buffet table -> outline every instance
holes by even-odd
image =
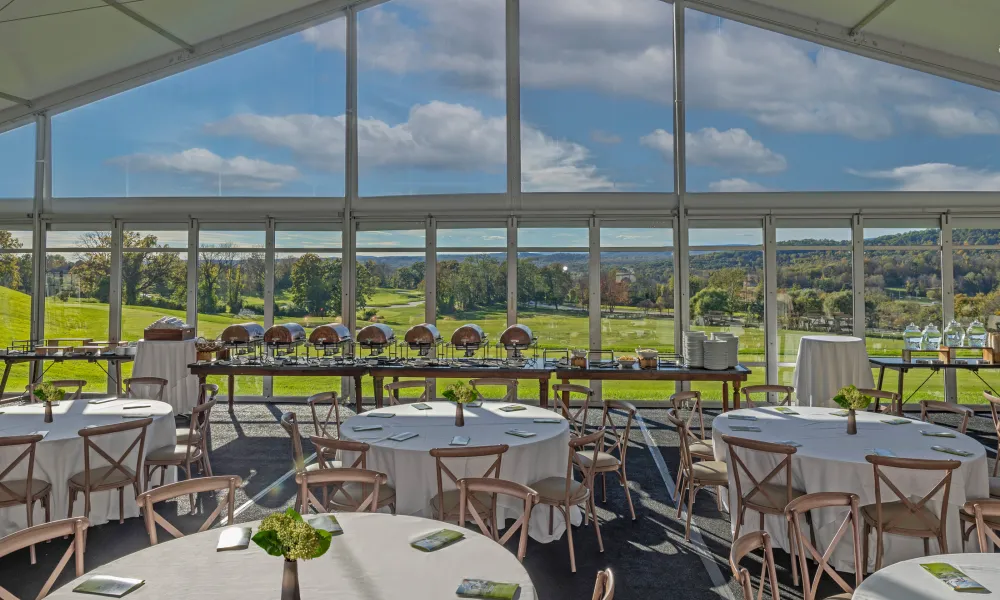
[[[527,485],[548,477],[565,477],[568,459],[569,423],[546,409],[530,406],[516,412],[505,412],[499,409],[512,403],[506,402],[484,402],[480,408],[465,407],[464,427],[455,426],[456,406],[448,401],[426,402],[430,409],[419,410],[409,403],[379,409],[350,418],[341,427],[342,438],[369,443],[366,468],[385,473],[396,492],[396,512],[400,513],[435,518],[429,502],[437,493],[436,460],[428,453],[435,448],[447,448],[455,436],[469,437],[468,448],[506,444],[510,449],[502,456],[500,478]],[[559,539],[565,531],[565,524],[558,510],[549,533],[549,510],[534,510],[529,528],[531,537],[543,543]],[[494,456],[446,460],[447,467],[458,477],[481,477],[494,461]],[[500,496],[498,503],[499,523],[521,516],[523,503]],[[391,441],[387,437],[406,432],[417,433],[417,437],[402,441]],[[505,433],[513,428],[535,433],[533,437],[520,437]],[[355,453],[345,452],[342,461],[351,465],[357,457]],[[353,431],[354,427],[375,425],[383,429],[371,431]],[[446,492],[458,488],[444,475],[443,487]],[[534,418],[559,419],[558,423],[535,423]],[[389,413],[392,418],[376,418],[369,415]],[[583,514],[574,514],[574,520]]]
[[[537,596],[527,571],[508,549],[475,531],[451,526],[464,532],[465,539],[433,552],[421,552],[408,545],[412,540],[448,525],[425,519],[376,513],[337,513],[336,517],[344,533],[333,537],[329,550],[318,559],[298,561],[298,576],[302,599],[335,598],[339,600],[400,599],[415,600],[433,600],[452,598],[464,578],[473,578],[520,584],[520,600],[535,600]],[[174,600],[178,598],[211,598],[215,600],[237,600],[281,597],[283,558],[268,555],[254,543],[244,550],[216,552],[220,529],[213,529],[146,548],[99,567],[55,590],[47,597],[53,600],[80,600],[82,595],[71,590],[94,574],[143,579],[145,584],[127,596],[130,600]],[[257,530],[259,522],[240,524]]]
[[[197,360],[196,343],[194,339],[181,341],[152,341],[140,340],[137,345],[137,351],[131,377],[157,377],[167,380],[167,385],[163,391],[162,400],[172,406],[176,414],[190,414],[192,410],[199,400],[199,380],[188,370],[188,364]],[[140,395],[145,391],[140,389]]]
[[[710,370],[702,368],[688,368],[680,365],[674,366],[661,366],[656,369],[641,369],[636,365],[629,367],[616,366],[610,367],[600,367],[574,368],[563,366],[555,368],[553,376],[566,384],[573,380],[654,381],[714,381],[722,383],[722,393],[723,411],[729,411],[729,383],[733,384],[733,395],[734,407],[738,409],[740,405],[739,393],[742,382],[746,382],[752,371],[742,365],[726,370]],[[568,402],[568,396],[563,402]]]
[[[458,379],[495,378],[538,381],[540,406],[544,408],[548,408],[548,384],[553,368],[545,365],[543,359],[528,359],[522,367],[500,363],[495,366],[476,366],[460,362],[443,363],[439,366],[420,366],[409,364],[391,364],[368,367],[369,372],[373,378],[376,407],[383,407],[384,393],[383,383],[385,378],[390,377],[395,382],[401,377],[428,378],[454,378]]]
[[[955,432],[947,427],[917,421],[896,425],[885,423],[891,416],[864,411],[857,412],[857,435],[846,435],[847,418],[835,415],[834,409],[813,407],[793,407],[797,414],[783,414],[771,406],[737,411],[715,418],[712,423],[715,457],[732,465],[722,435],[728,435],[769,442],[794,442],[801,445],[792,456],[792,488],[808,493],[835,491],[857,493],[861,505],[875,503],[873,467],[864,457],[879,448],[891,451],[899,457],[938,460],[958,460],[962,465],[954,471],[948,503],[947,534],[948,550],[962,550],[961,524],[957,510],[969,499],[990,497],[985,447],[973,438],[957,433],[955,438],[924,437],[920,431]],[[941,479],[943,473],[890,470],[889,477],[914,502],[931,490]],[[920,539],[885,534],[884,566],[924,554]],[[844,517],[843,508],[812,511],[817,547],[821,552],[832,539]],[[739,456],[756,477],[764,477],[777,463],[773,455],[742,450]],[[847,538],[835,549],[830,565],[841,572],[854,572],[854,561],[851,542]],[[775,546],[788,550],[787,521],[782,517],[766,516],[765,525]],[[733,530],[739,516],[735,508],[735,467],[730,466],[729,503]],[[973,452],[969,458],[931,450],[935,444]],[[757,528],[758,514],[748,510],[741,532],[746,533]],[[941,496],[939,492],[926,506],[938,514]],[[892,491],[882,485],[883,501],[896,500]],[[762,431],[752,432],[733,430],[734,426],[756,426]],[[874,567],[875,553],[872,543],[869,567]],[[743,490],[749,489],[751,483],[743,478]],[[741,420],[740,416],[755,417],[755,421]]]
[[[799,405],[829,407],[834,406],[832,399],[842,387],[852,385],[864,389],[870,389],[874,384],[865,343],[861,338],[846,336],[819,335],[802,337],[799,344],[793,382],[797,401]]]
[[[12,354],[8,353],[1,357],[5,364],[3,374],[0,380],[0,399],[4,394],[11,368],[14,364],[29,363],[30,367],[29,376],[32,381],[41,381],[45,371],[50,368],[51,364],[43,370],[39,370],[43,362],[56,363],[66,361],[84,361],[97,364],[111,378],[115,385],[114,389],[121,393],[122,382],[121,363],[133,361],[133,356],[122,356],[111,353],[96,355],[71,354],[62,356],[50,355],[40,355],[33,353],[22,353]],[[109,364],[107,369],[100,365],[100,361],[105,361]]]
[[[0,436],[28,435],[41,431],[49,432],[37,445],[33,478],[52,483],[52,505],[51,516],[53,520],[66,518],[68,503],[68,478],[84,470],[84,443],[78,432],[86,427],[121,423],[124,416],[133,416],[137,413],[149,414],[153,421],[146,433],[144,453],[176,443],[176,429],[171,406],[163,402],[131,398],[93,405],[87,400],[63,401],[53,407],[53,423],[43,423],[44,408],[42,403],[5,407],[0,415]],[[93,493],[90,517],[91,525],[99,525],[119,517],[118,494],[113,491]],[[0,537],[26,527],[26,511],[23,505],[0,509]],[[114,458],[119,457],[135,439],[137,432],[125,431],[101,439],[100,446]],[[9,465],[24,450],[22,446],[0,450],[0,465]],[[125,517],[140,516],[131,488],[125,490]],[[26,460],[4,478],[8,481],[27,477],[27,465]],[[33,517],[35,525],[44,522],[44,512],[37,503]],[[75,515],[82,515],[85,509],[82,494],[74,505]],[[136,411],[124,407],[139,404],[150,406]],[[131,469],[136,465],[133,453],[125,464]],[[168,481],[173,481],[174,471],[172,467],[168,472]],[[93,467],[105,466],[107,461],[99,460]],[[92,459],[97,453],[91,452]]]
[[[879,369],[877,388],[882,389],[886,369],[897,371],[897,392],[901,403],[905,403],[917,393],[930,378],[935,373],[941,370],[964,370],[972,372],[995,395],[1000,395],[990,384],[979,375],[978,370],[995,370],[1000,369],[1000,363],[996,364],[987,363],[977,359],[956,359],[948,363],[932,358],[914,358],[908,361],[904,360],[900,357],[875,357],[869,359],[870,365]],[[903,396],[905,374],[911,370],[928,372],[928,377],[907,397]]]
[[[189,364],[190,372],[198,377],[200,383],[204,384],[209,375],[227,376],[228,408],[232,411],[234,398],[235,376],[240,375],[295,377],[349,377],[353,379],[356,403],[356,412],[362,412],[361,377],[368,372],[368,367],[360,364],[350,364],[321,366],[284,364],[235,364],[228,361],[206,361]]]

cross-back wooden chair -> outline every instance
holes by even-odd
[[[387,483],[387,475],[376,471],[353,468],[334,468],[309,471],[301,471],[296,474],[296,481],[299,487],[299,494],[301,498],[301,514],[307,514],[310,508],[314,508],[320,513],[331,512],[330,505],[320,501],[312,492],[311,488],[335,486],[346,502],[337,504],[336,510],[346,512],[375,512],[382,502],[379,489]]]
[[[147,490],[151,486],[150,481],[158,468],[160,471],[160,486],[164,485],[165,475],[168,467],[177,467],[183,470],[187,479],[192,479],[192,465],[198,465],[203,476],[211,476],[212,472],[208,456],[203,450],[203,442],[207,437],[207,431],[210,420],[210,413],[218,400],[213,400],[193,407],[190,421],[188,435],[184,437],[188,441],[154,449],[147,454],[144,461],[144,479]]]
[[[737,494],[737,507],[738,517],[734,538],[738,537],[745,519],[746,511],[753,510],[759,514],[759,529],[764,531],[765,515],[784,516],[786,507],[796,498],[803,496],[804,492],[794,489],[792,483],[792,457],[798,450],[793,446],[724,435],[722,437],[727,447],[729,458],[728,462],[733,471]],[[741,451],[754,452],[759,460],[761,454],[770,454],[772,461],[778,463],[763,477],[754,474],[741,455]],[[793,583],[798,586],[798,572],[795,546],[791,530],[789,530],[789,546],[792,557],[792,569]],[[744,480],[751,485],[748,490],[744,490]]]
[[[759,405],[762,406],[790,406],[792,395],[795,389],[791,386],[777,385],[750,385],[742,388],[745,400],[745,404],[744,408],[754,408]],[[771,403],[769,400],[772,393],[779,396],[777,403]],[[756,401],[752,399],[752,394],[764,394],[763,398]],[[780,397],[783,393],[784,397]]]
[[[931,422],[929,415],[930,412],[945,412],[960,415],[961,419],[957,429],[958,432],[964,434],[966,433],[970,417],[974,415],[974,411],[970,408],[947,402],[928,400],[921,400],[920,405],[921,409],[920,420],[926,422]]]
[[[45,510],[45,523],[51,520],[51,496],[52,486],[47,480],[34,478],[35,455],[37,443],[43,439],[43,435],[35,434],[22,436],[0,437],[0,449],[9,449],[16,453],[21,448],[20,454],[10,462],[6,466],[0,473],[0,508],[25,505],[26,509],[26,523],[28,528],[33,526],[34,504],[39,501]],[[9,474],[23,462],[26,462],[26,478],[8,478]],[[36,563],[35,548],[33,544],[30,548],[31,565]]]
[[[69,536],[74,536],[72,541],[35,599],[40,600],[47,595],[71,558],[75,558],[75,572],[77,577],[84,575],[84,559],[86,539],[85,532],[89,526],[89,520],[83,516],[33,526],[6,536],[0,540],[0,558],[27,547],[32,547],[39,543]],[[0,600],[17,600],[19,599],[0,585]]]
[[[878,404],[879,412],[899,416],[903,416],[902,405],[899,394],[889,391],[865,388],[857,390],[863,394],[877,400]],[[870,408],[875,409],[875,404],[872,404]],[[887,404],[881,401],[886,400]]]
[[[692,517],[695,497],[698,491],[704,487],[717,487],[717,504],[721,511],[721,490],[728,487],[728,465],[722,461],[707,460],[695,462],[690,451],[690,436],[687,430],[687,423],[677,415],[677,409],[668,409],[667,418],[674,426],[678,432],[680,461],[678,482],[676,489],[681,490],[677,505],[677,518],[679,518],[686,502],[687,513],[685,535],[685,540],[690,541],[690,525]]]
[[[177,539],[184,535],[172,524],[155,511],[154,504],[188,495],[190,498],[195,494],[227,490],[227,501],[219,503],[197,532],[205,532],[220,516],[223,509],[227,509],[226,517],[227,525],[231,526],[233,522],[236,490],[243,482],[239,476],[231,475],[229,476],[213,476],[191,479],[158,487],[145,492],[139,496],[138,503],[142,510],[151,545],[157,545],[157,524]],[[191,501],[190,507],[193,514],[197,504]]]
[[[297,471],[312,468],[320,468],[312,465],[306,466],[302,443],[301,433],[298,425],[297,416],[291,412],[284,412],[279,419],[279,423],[289,436],[291,440],[293,463],[293,468]]]
[[[514,379],[498,378],[480,378],[476,379],[471,379],[468,383],[476,390],[479,401],[487,400],[482,393],[481,388],[493,386],[496,387],[503,387],[507,390],[504,395],[500,400],[506,402],[516,402],[518,399],[518,381]]]
[[[629,507],[632,520],[636,519],[635,513],[629,490],[625,464],[629,443],[631,428],[636,412],[636,407],[630,403],[622,401],[605,401],[602,416],[602,427],[606,434],[599,448],[595,473],[602,475],[602,501],[607,503],[607,489],[606,476],[610,473],[614,473],[623,487]],[[590,453],[585,450],[577,454],[576,459],[582,464],[587,464],[590,460]],[[625,413],[624,423],[620,424],[611,416],[615,412]]]
[[[313,435],[310,439],[316,449],[317,455],[317,463],[310,465],[307,471],[347,468],[352,469],[367,469],[367,453],[370,449],[369,444],[350,440],[323,438]],[[323,505],[336,509],[355,510],[356,504],[354,500],[361,491],[349,483],[343,484],[337,483],[323,486]],[[388,506],[395,514],[395,489],[390,485],[383,483],[380,488],[379,500],[377,508]],[[331,460],[330,457],[344,457],[349,452],[357,455],[350,465],[341,460]]]
[[[868,541],[873,528],[876,533],[876,545],[875,572],[881,568],[884,548],[883,533],[923,539],[925,555],[929,555],[929,541],[932,537],[937,540],[941,554],[948,554],[946,519],[953,471],[961,465],[959,460],[931,460],[867,455],[866,460],[873,465],[876,503],[862,506],[861,513],[864,520],[863,538],[864,542],[863,556],[864,564],[867,569],[869,552]],[[944,474],[934,487],[915,503],[909,498],[916,493],[905,494],[889,478],[885,469],[896,469],[916,471],[937,471]],[[941,493],[940,512],[936,515],[925,505],[936,496]],[[890,489],[897,500],[883,500],[882,484]]]
[[[517,559],[522,562],[526,552],[529,522],[533,506],[539,502],[539,494],[531,488],[515,482],[491,478],[464,478],[458,481],[460,496],[460,507],[459,522],[464,524],[469,515],[483,533],[502,545],[506,544],[520,530]],[[498,525],[495,518],[488,518],[490,525],[485,523],[476,506],[475,496],[485,495],[490,498],[488,513],[495,516],[498,495],[505,495],[523,501],[523,512],[513,524],[506,528],[505,532],[501,537]]]
[[[688,449],[693,459],[698,460],[715,460],[714,453],[714,440],[706,434],[705,423],[700,392],[694,390],[675,393],[669,398],[678,418],[687,410],[687,418],[685,419],[686,431],[689,437]]]
[[[772,600],[780,600],[773,553],[770,535],[763,531],[756,531],[747,534],[737,539],[732,543],[729,561],[731,569],[741,588],[743,600],[764,600],[764,585],[766,580],[770,587]],[[749,554],[758,549],[763,550],[761,573],[759,579],[759,585],[755,599],[753,582],[749,571],[745,568],[740,566],[740,562]]]
[[[75,400],[81,398],[83,390],[87,382],[84,380],[75,380],[68,379],[64,380],[55,380],[48,382],[56,388],[66,390],[64,400]],[[31,402],[39,402],[38,398],[34,395],[34,391],[38,386],[42,385],[42,382],[30,384],[25,388]]]
[[[575,555],[571,522],[569,516],[572,507],[585,504],[585,520],[593,519],[600,552],[604,552],[603,542],[597,517],[594,496],[594,471],[599,445],[605,434],[602,429],[585,436],[569,439],[569,457],[565,477],[549,477],[532,483],[529,487],[538,493],[540,504],[549,505],[549,534],[553,532],[554,511],[558,509],[565,519],[571,567],[572,572],[576,572]],[[577,461],[577,453],[592,446],[591,461],[585,465]],[[580,471],[583,482],[575,481],[574,471]]]
[[[589,387],[577,384],[554,384],[552,388],[555,397],[559,400],[562,413],[565,418],[570,421],[571,435],[580,436],[585,435],[587,424],[587,416],[590,402],[594,396],[594,391]],[[582,404],[574,410],[570,407],[571,394],[583,395]]]
[[[311,395],[307,400],[311,412],[315,435],[320,437],[333,438],[339,438],[341,421],[338,400],[336,392],[330,391]]]
[[[430,455],[435,458],[436,468],[437,494],[430,501],[432,510],[440,521],[450,521],[459,519],[461,506],[460,493],[458,487],[459,479],[448,466],[448,462],[460,460],[467,463],[470,458],[495,457],[492,463],[478,478],[483,479],[499,479],[503,455],[509,450],[509,446],[504,444],[491,446],[434,448],[429,451]],[[492,522],[495,515],[491,510],[491,498],[489,494],[474,493],[469,500],[478,510],[484,512],[488,521]],[[453,490],[444,491],[444,481],[445,476],[457,487]]]
[[[614,600],[615,582],[614,575],[611,569],[609,568],[598,572],[596,577],[594,590],[592,600]]]
[[[994,545],[1000,548],[1000,537],[997,532],[1000,528],[1000,500],[995,499],[967,501],[962,510],[972,515],[981,553],[995,553]]]
[[[143,398],[158,401],[162,401],[162,397],[165,389],[169,382],[167,379],[156,377],[131,377],[123,380],[125,386],[124,393],[124,397],[129,398]],[[153,389],[152,393],[148,393],[144,395],[140,395],[134,386],[142,386],[149,387]]]
[[[409,380],[405,381],[398,381],[385,384],[386,396],[390,405],[399,405],[404,403],[425,402],[428,400],[428,395],[431,383],[431,380]],[[406,389],[422,389],[421,394],[415,398],[400,398],[400,390]]]
[[[91,506],[91,495],[96,492],[119,490],[120,523],[124,523],[124,491],[127,486],[132,486],[136,498],[141,492],[140,475],[142,471],[145,441],[148,428],[152,421],[151,417],[102,426],[82,429],[77,433],[84,440],[84,471],[73,475],[68,481],[69,497],[67,517],[72,517],[75,499],[78,493],[84,493],[84,516],[89,517]],[[101,438],[127,432],[135,433],[135,437],[125,451],[115,458],[109,454],[99,445]],[[95,466],[92,453],[107,462],[106,466]],[[134,468],[125,463],[134,455]]]
[[[799,558],[804,600],[815,600],[824,573],[834,580],[844,593],[823,597],[827,600],[850,600],[856,588],[863,580],[863,572],[860,527],[859,498],[856,494],[840,492],[820,492],[799,497],[787,505],[785,513],[795,541]],[[847,508],[847,512],[837,531],[822,553],[816,547],[815,540],[806,537],[801,521],[802,517],[807,517],[813,509]],[[848,531],[851,532],[854,552],[855,570],[855,582],[853,587],[835,570],[830,565],[830,560],[835,550]],[[808,557],[816,561],[817,568],[812,578],[809,574]]]
[[[219,392],[219,388],[218,384],[204,383],[200,385],[198,403],[203,403],[207,401],[215,399]]]
[[[983,395],[990,408],[993,423],[997,437],[997,448],[998,458],[995,462],[992,476],[996,477],[1000,468],[1000,397],[995,396],[984,390]]]
[[[199,446],[204,457],[207,474],[212,475],[211,465],[209,457],[210,414],[204,413],[199,413],[201,418],[205,418],[205,424],[197,423],[195,427],[189,426],[176,429],[176,439],[178,445],[191,443],[195,443]],[[198,405],[216,400],[219,389],[217,384],[201,384],[198,400]],[[192,421],[195,416],[192,410]]]

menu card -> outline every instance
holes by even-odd
[[[89,594],[120,598],[140,587],[144,584],[144,580],[118,577],[103,575],[95,575],[77,586],[73,591],[79,593]]]
[[[423,411],[424,410],[429,410],[433,407],[425,403],[414,403],[410,405],[414,408],[414,409]]]
[[[788,415],[798,415],[799,413],[791,408],[786,406],[779,406],[774,408],[774,410],[780,413]]]
[[[396,415],[392,413],[368,412],[364,414],[368,417],[379,418],[391,418]]]
[[[532,420],[534,423],[547,424],[557,424],[563,422],[563,419],[557,418],[536,418]]]
[[[895,418],[891,419],[882,419],[881,422],[887,424],[893,425],[897,425],[908,424],[912,422],[911,420],[904,418]]]
[[[760,427],[754,426],[743,426],[735,425],[730,427],[731,431],[750,432],[761,432]]]
[[[411,547],[424,552],[431,552],[448,546],[464,538],[464,534],[460,532],[448,529],[441,529],[425,535],[415,540],[410,543]]]
[[[352,430],[355,432],[361,432],[370,431],[381,430],[384,428],[380,425],[360,425],[358,426],[352,426]]]
[[[251,538],[252,529],[249,527],[229,527],[221,531],[217,545],[217,552],[236,550],[243,550],[248,548]]]
[[[896,457],[897,455],[892,451],[888,449],[880,448],[873,448],[872,453],[877,456],[886,457]]]
[[[131,413],[123,415],[122,416],[123,419],[140,419],[149,418],[153,415],[149,412],[143,412],[141,413]]]
[[[945,446],[935,445],[930,449],[940,452],[963,457],[968,457],[973,456],[974,452],[967,451]]]
[[[966,592],[989,593],[989,590],[950,564],[944,563],[928,563],[919,565],[933,576],[952,588],[955,592]]]
[[[845,409],[841,410],[833,411],[831,414],[835,416],[845,417],[849,415],[849,411]]]
[[[526,438],[535,437],[536,433],[519,429],[513,429],[505,432],[507,434],[522,438]]]
[[[526,406],[518,404],[510,404],[499,408],[500,411],[507,412],[514,412],[526,410]]]
[[[335,515],[331,514],[318,514],[304,517],[304,521],[315,529],[327,531],[333,536],[342,535],[344,532]]]
[[[465,436],[455,436],[450,443],[451,446],[466,446],[470,443],[470,438]]]
[[[515,583],[505,583],[476,579],[464,579],[456,592],[459,597],[468,598],[477,598],[495,600],[512,600],[519,596],[520,586]]]
[[[956,434],[953,432],[942,431],[924,430],[920,430],[921,435],[930,437],[949,438],[957,438]]]
[[[726,417],[731,420],[754,421],[758,420],[756,416],[750,415],[746,415],[730,414]]]
[[[88,404],[94,405],[98,405],[103,404],[117,400],[117,398],[106,398],[104,399],[97,399],[88,401]]]
[[[387,438],[388,440],[395,441],[399,442],[408,440],[417,437],[419,434],[411,432],[403,432],[391,436]]]
[[[801,447],[803,445],[802,444],[793,440],[786,440],[782,441],[779,441],[775,443],[791,446],[797,448]]]

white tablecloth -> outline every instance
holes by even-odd
[[[995,598],[1000,597],[1000,556],[992,554],[969,553],[942,555],[905,561],[882,569],[866,578],[854,593],[853,600],[952,600],[987,597]],[[920,565],[928,563],[946,563],[958,569],[988,589],[991,594],[963,593],[957,592],[925,571]]]
[[[488,538],[464,529],[466,539],[434,552],[421,552],[409,546],[409,542],[425,534],[441,529],[442,523],[420,518],[372,513],[341,513],[336,516],[345,532],[333,538],[330,548],[321,558],[299,562],[298,569],[302,599],[372,600],[376,599],[437,600],[456,597],[454,592],[465,577],[521,584],[520,600],[535,600],[537,596],[528,573],[509,550]],[[283,558],[270,556],[253,543],[247,550],[216,552],[219,528],[156,545],[102,566],[54,591],[48,598],[52,600],[81,600],[71,589],[94,574],[144,579],[145,585],[128,595],[129,600],[176,600],[182,598],[202,598],[216,600],[248,600],[280,597]],[[245,523],[256,531],[259,523]]]
[[[834,406],[832,399],[841,388],[852,384],[860,388],[874,388],[874,382],[864,341],[860,338],[844,336],[803,336],[800,341],[794,376],[794,385],[798,404],[808,406]]]
[[[846,435],[846,418],[833,415],[834,410],[825,408],[795,407],[799,415],[784,415],[771,408],[744,409],[727,413],[731,415],[754,415],[759,419],[754,422],[719,416],[712,422],[716,459],[728,461],[728,450],[721,438],[723,434],[770,442],[793,441],[801,444],[792,460],[793,488],[809,493],[835,491],[856,493],[862,505],[875,503],[873,466],[864,459],[877,448],[890,450],[900,457],[941,460],[959,459],[962,465],[953,474],[947,527],[949,551],[960,552],[962,547],[958,510],[967,500],[989,497],[988,468],[984,446],[972,438],[959,434],[954,439],[921,436],[920,430],[952,431],[943,427],[917,421],[901,425],[891,425],[881,422],[886,416],[868,412],[858,412],[857,419],[858,434]],[[931,490],[941,478],[940,472],[921,473],[889,470],[886,475],[915,501]],[[920,539],[886,535],[884,565],[923,555],[923,548]],[[832,539],[844,515],[842,510],[813,511],[821,549]],[[779,461],[765,454],[743,450],[741,456],[756,477],[764,477]],[[786,521],[782,518],[767,516],[765,526],[776,546],[788,549]],[[844,539],[839,545],[832,564],[839,570],[854,572],[851,539]],[[974,452],[973,456],[965,458],[930,450],[935,444]],[[759,519],[756,513],[748,511],[741,533],[755,530]],[[730,463],[730,506],[736,507],[735,467]],[[762,432],[731,431],[732,425],[758,426]],[[882,484],[883,501],[897,500],[891,490]],[[940,492],[928,506],[937,511],[940,507]],[[873,568],[875,551],[873,533],[869,561]],[[735,511],[731,513],[731,523],[734,529],[738,515]],[[931,541],[931,552],[937,551],[936,543]],[[749,480],[741,480],[747,490]]]
[[[391,418],[368,417],[366,413],[350,418],[341,428],[341,437],[369,443],[371,447],[367,459],[367,467],[387,474],[390,484],[396,488],[396,510],[400,514],[434,517],[429,501],[437,493],[436,461],[428,452],[434,448],[448,447],[454,436],[470,437],[469,447],[506,444],[511,448],[503,455],[500,478],[527,485],[550,476],[564,477],[567,469],[569,432],[568,422],[555,412],[528,405],[525,410],[507,413],[498,409],[510,403],[486,401],[481,408],[465,408],[465,427],[455,427],[455,405],[449,402],[429,402],[430,410],[418,410],[408,403],[371,412],[390,412],[398,416]],[[529,532],[534,539],[545,543],[560,538],[565,530],[565,524],[556,510],[552,536],[549,532],[549,509],[542,507],[533,512]],[[481,477],[493,460],[490,456],[447,461],[448,467],[458,477]],[[522,512],[517,501],[501,498],[498,502],[500,518],[517,519]],[[385,437],[402,432],[415,432],[420,436],[402,442],[388,441]],[[504,433],[515,428],[537,433],[534,437],[522,438]],[[383,431],[354,432],[352,428],[359,425],[382,425]],[[559,424],[534,424],[533,419],[560,417]],[[446,492],[457,488],[444,474],[443,485]],[[356,459],[353,453],[347,453],[343,461],[348,465]],[[574,523],[583,515],[574,513]]]
[[[176,443],[176,429],[171,407],[166,403],[147,400],[127,399],[101,404],[88,404],[87,400],[64,401],[53,407],[54,418],[52,423],[43,423],[44,410],[41,404],[4,407],[0,419],[0,436],[28,435],[38,431],[49,431],[36,447],[34,478],[52,483],[52,520],[66,518],[68,505],[68,478],[84,470],[84,444],[77,432],[89,425],[109,425],[123,422],[122,415],[139,412],[150,414],[154,420],[147,430],[144,452]],[[92,494],[91,523],[96,526],[119,518],[118,492],[106,491]],[[23,506],[0,509],[0,537],[26,527],[26,512]],[[114,458],[119,457],[135,438],[135,432],[121,432],[102,439],[100,446]],[[0,450],[0,465],[9,465],[23,450],[23,446]],[[125,494],[125,517],[140,516],[130,487]],[[27,473],[27,464],[23,461],[5,480],[24,478]],[[83,495],[79,494],[74,507],[74,515],[83,515],[84,507]],[[34,514],[34,524],[44,523],[44,512],[37,503]],[[108,464],[95,452],[91,452],[92,468]],[[132,404],[149,404],[151,408],[127,410],[123,407]],[[130,469],[135,466],[134,452],[126,464]],[[167,475],[170,482],[174,480],[173,468]]]
[[[164,390],[162,400],[172,406],[176,414],[190,414],[192,409],[197,403],[199,391],[197,376],[191,375],[188,365],[197,361],[197,352],[194,340],[176,341],[151,341],[139,340],[132,373],[132,377],[159,377],[167,380],[168,384]],[[138,393],[143,396],[150,391],[138,385]]]

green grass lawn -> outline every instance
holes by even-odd
[[[652,314],[646,317],[631,313],[625,318],[603,318],[601,324],[603,347],[623,353],[647,346],[673,352],[674,320]],[[519,312],[520,321],[533,329],[541,349],[588,348],[589,326],[586,311],[557,310],[523,307]],[[63,302],[49,298],[46,303],[46,336],[107,338],[108,305],[75,301]],[[29,338],[30,297],[6,288],[0,288],[0,327],[4,333],[4,341]],[[506,313],[499,309],[438,316],[438,327],[446,342],[457,327],[472,321],[485,329],[495,344],[506,325]],[[636,400],[666,400],[673,391],[673,383],[641,382],[605,382],[603,388],[605,398]],[[184,311],[125,305],[122,312],[124,340],[140,339],[145,327],[161,316],[170,315],[185,318]],[[54,363],[46,375],[47,379],[76,378],[88,380],[87,391],[103,391],[105,387],[103,371],[95,364],[75,363]],[[340,381],[330,378],[274,378],[274,394],[302,396],[329,389],[340,390]],[[378,320],[392,326],[400,337],[411,326],[425,321],[424,305],[378,309]],[[764,362],[764,335],[761,329],[733,328],[741,339],[741,362]],[[199,336],[217,337],[226,326],[247,319],[225,314],[199,314]],[[981,390],[985,387],[972,373],[958,372],[959,400],[969,403],[981,401]],[[812,332],[781,330],[778,335],[782,362],[794,362],[799,339]],[[389,305],[405,304],[420,299],[420,292],[382,289],[373,296],[373,302]],[[898,339],[867,338],[869,355],[898,355],[903,343]],[[915,399],[943,399],[944,382],[942,374],[936,374],[924,385]],[[238,377],[236,394],[249,395],[262,393],[263,381],[261,377]],[[8,390],[23,390],[27,381],[27,366],[19,366],[12,370]],[[277,322],[299,322],[306,326],[315,326],[331,319],[280,317]],[[927,375],[915,370],[906,376],[907,396]],[[709,399],[721,398],[721,385],[695,384]],[[520,396],[537,397],[537,385],[527,381],[522,384]],[[793,367],[780,367],[779,383],[792,384]],[[764,366],[756,366],[748,384],[764,383]],[[994,387],[1000,389],[1000,372],[983,372],[983,377]],[[884,388],[896,389],[895,373],[887,372]],[[371,378],[363,378],[365,396],[373,394]],[[721,331],[720,327],[704,327],[705,331]],[[125,377],[131,372],[131,364],[125,364]],[[225,387],[225,380],[215,381]]]

